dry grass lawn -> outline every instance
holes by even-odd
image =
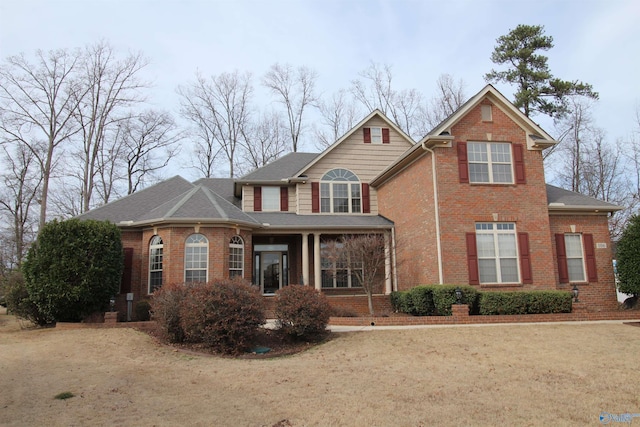
[[[242,360],[187,354],[162,345],[144,333],[129,329],[41,330],[21,330],[14,318],[0,313],[0,425],[57,426],[141,425],[146,426],[322,426],[599,425],[599,413],[640,413],[640,389],[638,369],[640,350],[640,327],[618,324],[578,324],[512,325],[376,331],[338,334],[330,341],[298,355],[266,360]],[[62,392],[71,392],[76,396],[62,401],[53,397]],[[634,418],[632,424],[640,424],[640,418]]]

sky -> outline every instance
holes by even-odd
[[[154,85],[149,100],[153,107],[166,109],[177,115],[178,105],[177,87],[194,79],[196,72],[211,75],[237,70],[254,74],[256,87],[262,75],[276,62],[307,66],[317,71],[319,92],[328,95],[345,87],[372,63],[392,65],[395,89],[418,89],[429,98],[434,95],[438,77],[446,72],[465,83],[465,92],[470,98],[487,84],[482,76],[496,66],[489,59],[498,38],[520,24],[543,25],[546,35],[553,36],[555,48],[545,52],[553,76],[566,80],[578,80],[592,84],[601,97],[593,111],[596,125],[605,130],[608,140],[627,138],[637,127],[635,116],[640,97],[640,0],[320,0],[221,1],[135,0],[0,0],[0,59],[20,53],[31,54],[38,49],[75,48],[105,40],[121,52],[142,52],[150,61],[144,72]],[[508,85],[496,84],[497,89],[510,98],[514,90]],[[551,124],[536,116],[542,126],[553,135]],[[272,102],[267,96],[263,103]]]

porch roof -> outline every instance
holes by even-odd
[[[264,212],[251,212],[252,218],[262,224],[262,230],[295,230],[312,232],[316,230],[356,230],[379,229],[391,229],[395,223],[379,215],[298,215],[294,213]]]

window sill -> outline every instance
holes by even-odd
[[[480,288],[484,289],[491,288],[506,288],[521,287],[525,286],[521,283],[493,283],[491,284],[480,284]]]

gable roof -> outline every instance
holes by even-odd
[[[466,102],[452,114],[444,120],[412,147],[381,172],[370,182],[373,187],[381,185],[409,164],[428,152],[428,150],[436,146],[443,146],[450,147],[454,137],[451,133],[451,128],[470,111],[478,105],[487,97],[495,104],[501,106],[503,111],[515,122],[521,124],[527,128],[527,139],[531,141],[531,149],[543,149],[558,143],[550,135],[518,109],[494,87],[489,84]]]
[[[472,97],[424,137],[418,143],[428,142],[431,138],[445,134],[450,133],[450,129],[463,117],[483,100],[488,97],[493,103],[498,104],[502,107],[504,112],[516,123],[520,123],[529,128],[527,133],[530,138],[536,140],[536,143],[540,145],[541,149],[558,143],[545,131],[528,117],[521,111],[491,84],[489,84]]]
[[[615,212],[623,209],[623,208],[610,203],[599,200],[595,198],[547,184],[546,187],[548,207],[550,212],[565,213],[569,211],[597,212]]]
[[[321,153],[314,159],[303,167],[295,176],[300,176],[317,163],[336,147],[346,140],[365,124],[373,118],[377,117],[381,119],[391,128],[396,132],[412,146],[415,144],[415,141],[409,136],[384,114],[378,109],[376,109],[368,115],[330,146]]]

